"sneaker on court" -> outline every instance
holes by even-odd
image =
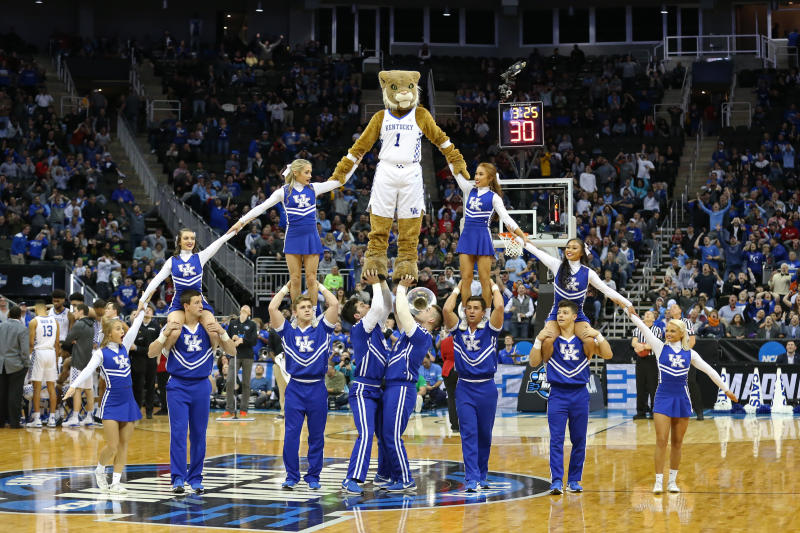
[[[657,494],[661,494],[663,491],[663,482],[659,480],[657,480],[654,485],[653,489],[653,493]]]
[[[550,490],[550,494],[553,495],[559,495],[563,494],[563,484],[562,480],[556,480],[551,483]]]
[[[47,427],[52,428],[56,427],[57,423],[56,417],[54,413],[51,413],[48,418]]]
[[[681,491],[680,490],[675,481],[673,481],[668,484],[668,491],[671,493],[678,493]]]
[[[42,423],[40,417],[40,416],[37,412],[26,425],[26,427],[37,428],[42,428]]]
[[[569,481],[567,485],[568,491],[571,492],[575,493],[579,493],[583,491],[583,489],[579,482],[575,481]]]
[[[63,425],[67,427],[79,427],[80,425],[80,419],[79,419],[77,414],[73,413],[66,421]]]
[[[241,418],[247,417],[247,412],[245,411],[240,410],[238,416]]]
[[[91,415],[95,425],[98,427],[103,427],[102,420],[101,416],[95,415],[97,414],[92,413],[92,415]]]
[[[222,418],[233,418],[233,413],[229,411],[225,411],[221,417]]]
[[[465,489],[465,491],[469,493],[473,493],[477,492],[478,488],[478,483],[474,480],[466,482]]]
[[[373,480],[373,485],[380,490],[385,490],[394,483],[390,478],[386,477],[376,474]]]
[[[416,491],[417,487],[415,481],[411,481],[407,483],[398,482],[394,483],[385,489],[389,492],[407,492]]]
[[[287,480],[282,483],[282,488],[288,490],[293,490],[297,483],[297,481],[296,481]]]
[[[101,470],[95,469],[94,473],[98,488],[104,491],[108,490],[109,488],[106,477],[105,468]]]
[[[281,414],[278,414],[275,419],[277,421],[283,421],[285,419],[285,415]]]
[[[416,396],[415,411],[416,413],[420,413],[422,409],[423,405],[423,397],[419,395]]]
[[[181,495],[185,493],[184,482],[181,480],[176,480],[173,484],[172,488],[172,492],[177,495]]]
[[[479,482],[480,489],[487,490],[491,488],[491,486],[488,480],[486,479],[484,479]]]
[[[363,489],[359,486],[357,482],[352,479],[346,479],[341,483],[342,490],[350,494],[354,494],[359,495],[363,493]]]
[[[200,495],[204,494],[207,490],[201,485],[195,485],[190,488],[195,492],[193,493]]]
[[[309,489],[314,490],[319,490],[321,487],[319,481],[313,480],[307,482]]]
[[[645,414],[637,414],[632,417],[633,420],[638,420],[647,419],[647,415]]]
[[[126,494],[129,492],[122,485],[122,484],[118,482],[119,483],[114,483],[109,487],[108,492],[112,494]]]

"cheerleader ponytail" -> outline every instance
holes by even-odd
[[[481,167],[485,170],[489,177],[489,185],[490,190],[502,198],[503,194],[502,189],[499,182],[497,168],[491,163],[483,162],[478,165],[479,169]]]
[[[287,166],[283,173],[284,178],[286,183],[290,189],[294,186],[296,179],[296,175],[306,166],[311,166],[311,162],[307,160],[303,159],[295,159],[291,164]]]

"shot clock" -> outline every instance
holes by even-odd
[[[501,148],[532,147],[544,145],[543,124],[543,107],[542,102],[504,102],[499,104],[499,127],[500,137],[499,144]]]

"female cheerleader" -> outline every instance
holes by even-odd
[[[227,233],[214,241],[206,248],[199,252],[194,231],[185,228],[180,230],[176,238],[174,255],[167,260],[159,272],[148,285],[139,301],[138,312],[143,311],[156,289],[161,283],[171,276],[175,287],[175,292],[167,316],[167,322],[173,322],[182,325],[185,320],[184,312],[180,302],[180,297],[183,291],[190,289],[202,292],[203,267],[231,237],[235,236],[234,228],[229,229]],[[213,343],[219,343],[218,335],[210,332],[212,324],[216,322],[214,315],[214,310],[203,297],[203,311],[200,322],[209,334]],[[173,330],[172,335],[176,340],[181,331],[180,327]]]
[[[563,299],[573,301],[578,307],[578,316],[575,326],[575,333],[584,344],[586,353],[594,353],[595,349],[589,343],[597,344],[597,352],[604,358],[610,357],[611,347],[599,332],[591,327],[589,318],[584,314],[583,305],[589,284],[593,286],[620,306],[633,310],[631,302],[602,282],[597,273],[588,266],[587,251],[581,239],[573,238],[568,241],[564,251],[564,259],[561,261],[538,248],[531,241],[525,242],[525,248],[547,267],[554,274],[554,296],[553,307],[545,322],[545,326],[539,333],[535,342],[540,344],[547,338],[556,338],[560,331],[556,321],[558,304]]]
[[[320,183],[310,183],[312,175],[312,164],[304,159],[295,159],[283,173],[287,184],[275,191],[267,200],[248,212],[229,231],[237,232],[253,219],[259,216],[281,201],[287,215],[287,227],[284,243],[284,252],[290,274],[290,300],[295,301],[302,293],[302,273],[305,266],[307,292],[312,300],[312,305],[316,307],[318,295],[317,269],[320,255],[323,251],[321,242],[317,229],[316,200],[317,196],[331,191],[343,185],[336,179]],[[346,178],[351,176],[357,167],[357,163]]]
[[[118,319],[111,320],[103,324],[103,340],[99,348],[93,352],[91,360],[81,372],[74,382],[81,383],[91,379],[92,374],[100,366],[106,386],[102,401],[102,417],[106,446],[100,451],[95,476],[99,489],[115,494],[124,494],[128,491],[121,485],[121,475],[126,463],[127,450],[131,435],[134,429],[134,422],[142,418],[141,412],[135,400],[132,389],[131,366],[128,351],[133,344],[145,316],[145,312],[138,312],[127,334],[124,329],[124,323]],[[113,459],[111,487],[107,483],[105,467]],[[75,388],[71,386],[64,395],[64,401],[73,396]]]
[[[663,492],[663,470],[665,461],[667,442],[671,434],[670,471],[667,491],[674,493],[681,492],[676,483],[681,454],[681,447],[692,409],[688,389],[688,372],[691,365],[708,375],[733,403],[738,399],[727,387],[717,372],[702,359],[696,351],[689,349],[689,336],[684,321],[673,319],[667,323],[665,335],[666,343],[659,340],[636,314],[626,309],[628,315],[644,336],[654,353],[658,353],[659,381],[653,408],[657,439],[654,457],[656,476],[653,492],[657,494]]]
[[[489,226],[492,215],[496,211],[508,230],[523,239],[525,234],[508,214],[502,200],[502,192],[498,179],[496,167],[489,163],[480,163],[475,173],[474,184],[460,175],[456,175],[456,180],[465,198],[465,210],[464,225],[458,241],[457,252],[459,256],[461,279],[461,300],[464,307],[471,296],[470,286],[472,282],[474,269],[477,262],[479,280],[482,288],[482,295],[485,310],[491,308],[492,297],[491,288],[492,282],[490,278],[491,260],[496,255]]]

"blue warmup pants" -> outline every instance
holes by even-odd
[[[416,392],[414,383],[406,384],[389,384],[384,392],[383,399],[383,405],[382,436],[385,443],[391,469],[391,477],[393,482],[409,483],[414,480],[411,476],[409,463],[402,437],[415,404]]]
[[[347,474],[347,478],[362,482],[366,481],[371,455],[373,434],[378,437],[378,475],[388,479],[391,475],[391,470],[387,460],[384,440],[381,434],[383,392],[379,386],[372,386],[353,381],[350,385],[349,402],[353,415],[355,425],[359,435],[355,442],[351,456]]]
[[[206,434],[210,410],[211,385],[208,378],[194,379],[187,379],[171,376],[166,387],[170,427],[170,467],[172,484],[182,480],[193,486],[201,485],[204,460],[206,452]],[[187,428],[190,445],[189,464],[187,473]]]
[[[493,379],[482,382],[470,382],[459,378],[456,388],[456,407],[458,415],[465,472],[465,481],[481,481],[487,478],[493,428],[497,404],[497,390]]]
[[[308,435],[308,470],[304,478],[305,482],[318,481],[323,464],[324,433],[326,425],[328,406],[328,392],[322,379],[312,383],[304,383],[291,378],[285,390],[285,430],[283,450],[283,460],[286,471],[286,481],[296,482],[300,480],[299,458],[300,436],[304,421],[307,417]]]
[[[547,412],[550,435],[550,458],[551,480],[563,480],[564,459],[563,454],[563,448],[565,437],[565,428],[568,423],[572,448],[569,464],[569,469],[567,482],[576,481],[581,481],[583,468],[585,459],[586,435],[588,427],[589,405],[590,396],[586,386],[572,387],[566,387],[551,383]]]

